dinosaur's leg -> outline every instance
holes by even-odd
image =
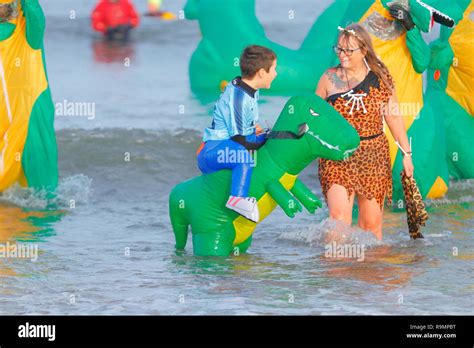
[[[289,193],[277,179],[273,181],[269,182],[266,186],[267,191],[271,196],[290,218],[293,218],[296,212],[302,211],[302,207],[300,203],[296,199],[296,198]]]
[[[323,206],[319,200],[304,183],[297,179],[291,191],[294,195],[303,205],[310,213],[314,213],[317,208],[321,208]]]
[[[461,179],[474,178],[474,152],[472,148],[472,136],[474,133],[474,118],[463,108],[450,97],[448,96],[443,99],[445,109],[450,111],[444,113],[444,119],[446,132],[447,142],[446,146],[447,150],[446,155],[450,175],[457,179]]]
[[[58,182],[58,160],[57,145],[54,130],[54,106],[49,88],[48,88],[37,99],[31,112],[28,128],[28,134],[26,140],[22,157],[22,166],[29,186],[39,189],[45,189],[53,191],[56,189]]]
[[[176,249],[184,249],[186,245],[188,234],[188,226],[189,224],[185,216],[186,202],[184,198],[184,195],[180,194],[180,190],[175,188],[170,194],[169,203],[169,214],[171,221],[172,226],[175,237],[176,244],[175,245]]]
[[[235,231],[231,222],[227,226],[221,229],[210,232],[198,233],[193,233],[193,250],[195,255],[202,256],[229,256],[233,251],[233,241],[235,237]]]
[[[427,68],[429,64],[431,55],[431,50],[422,37],[420,30],[415,27],[407,32],[406,37],[406,43],[411,55],[412,61],[413,66],[416,72],[423,73]]]
[[[180,218],[172,214],[171,218],[171,222],[175,238],[176,243],[175,244],[175,248],[179,250],[183,250],[185,247],[187,242],[188,232],[188,224],[183,223],[185,224],[180,223],[179,219]]]
[[[251,236],[241,243],[235,246],[234,247],[233,249],[234,255],[237,251],[240,255],[240,253],[246,253],[247,249],[250,247],[252,240],[252,234]]]

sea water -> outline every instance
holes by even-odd
[[[193,256],[190,240],[185,253],[176,253],[168,213],[168,194],[175,184],[199,174],[195,157],[204,126],[209,126],[212,103],[199,100],[189,91],[188,60],[201,38],[196,21],[179,20],[167,22],[145,17],[126,46],[105,45],[91,30],[89,16],[96,1],[42,0],[47,22],[45,46],[49,76],[57,113],[55,125],[59,150],[60,183],[57,196],[49,197],[44,193],[13,187],[2,195],[0,205],[0,242],[37,247],[36,259],[15,257],[0,258],[0,314],[7,314],[331,314],[472,314],[473,303],[474,181],[452,182],[448,196],[440,201],[428,202],[429,221],[423,231],[425,239],[409,240],[405,214],[385,210],[384,239],[381,243],[355,226],[345,230],[346,244],[357,243],[365,247],[357,252],[359,259],[326,257],[333,251],[326,242],[327,232],[335,223],[327,219],[328,211],[325,205],[313,215],[303,211],[291,220],[278,208],[257,228],[248,254],[223,258]],[[257,0],[257,13],[271,39],[296,50],[315,19],[331,2]],[[260,109],[263,122],[273,123],[287,98],[262,96]],[[302,180],[321,198],[316,165],[312,165],[301,174]],[[184,1],[164,1],[166,8],[176,13],[184,6]],[[145,12],[145,3],[139,3],[140,12]],[[291,9],[294,19],[287,19]]]

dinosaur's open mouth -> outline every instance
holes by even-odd
[[[353,152],[354,152],[358,149],[357,147],[355,148],[346,150],[345,152],[344,150],[343,158],[344,160],[351,156]]]
[[[328,147],[330,150],[341,151],[339,147],[339,145],[335,146],[321,139],[319,135],[318,134],[314,134],[311,130],[307,132],[309,134],[319,141],[322,145]]]
[[[317,134],[314,134],[310,129],[307,133],[314,137],[316,139],[324,146],[330,149],[331,150],[341,152],[341,151],[338,144],[335,146],[327,142],[320,138],[321,137]],[[356,148],[346,150],[342,155],[343,155],[342,159],[345,159],[349,157],[353,152],[357,150],[357,146]]]
[[[451,28],[455,26],[455,22],[452,18],[438,10],[430,6],[419,0],[417,0],[418,3],[425,8],[430,11],[432,22],[430,25],[430,29],[432,27],[433,23],[433,21],[445,26]]]

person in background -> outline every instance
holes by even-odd
[[[154,17],[164,20],[172,20],[176,19],[176,15],[174,13],[167,11],[165,11],[161,9],[163,1],[164,0],[148,0],[148,11],[145,15],[147,16]]]
[[[162,13],[161,8],[163,0],[148,0],[148,7],[149,15],[158,15]]]
[[[44,43],[46,20],[39,0],[0,0],[0,193],[12,186],[18,184],[22,186],[46,191],[48,199],[53,198],[58,184],[58,152],[54,127],[55,109],[49,85],[45,59]]]
[[[92,14],[92,28],[96,31],[104,34],[108,41],[124,41],[128,40],[130,31],[138,26],[140,21],[139,16],[132,3],[128,0],[101,0],[95,8]]]

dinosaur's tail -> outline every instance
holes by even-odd
[[[180,184],[171,191],[169,198],[169,213],[172,226],[175,237],[176,243],[176,249],[184,249],[186,245],[188,233],[188,227],[189,223],[186,217],[186,201],[184,197],[183,190],[180,190]]]

